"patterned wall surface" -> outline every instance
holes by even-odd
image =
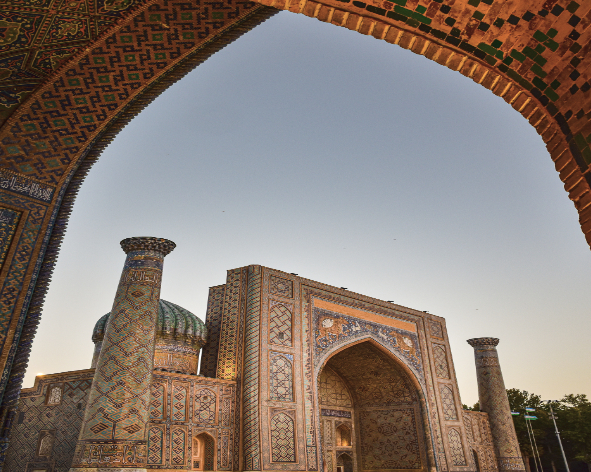
[[[10,437],[10,443],[4,470],[17,472],[48,468],[53,472],[69,472],[83,418],[94,370],[85,370],[76,372],[39,376],[35,380],[35,387],[22,391],[17,414],[17,420],[13,425]],[[40,441],[44,431],[54,433],[52,447],[46,451],[47,455],[40,454]],[[59,400],[50,402],[51,390],[59,393]]]
[[[205,325],[207,330],[208,340],[202,350],[201,359],[200,374],[209,377],[215,377],[217,372],[217,364],[222,318],[223,305],[225,289],[225,284],[219,286],[211,287],[209,290],[208,304],[207,308]]]
[[[121,244],[127,256],[107,326],[90,393],[82,431],[72,466],[83,468],[90,468],[114,466],[145,466],[147,458],[146,441],[153,368],[157,317],[164,257],[175,248],[175,244],[168,240],[142,237],[123,240]]]
[[[186,470],[191,463],[192,451],[192,438],[204,433],[210,438],[209,447],[217,449],[209,454],[210,460],[218,456],[218,464],[206,470],[232,470],[233,427],[236,395],[235,383],[179,374],[154,372],[150,405],[150,422],[147,429],[148,444],[147,465],[149,469]],[[19,404],[18,421],[13,425],[5,469],[13,472],[30,472],[34,470],[47,468],[47,472],[68,472],[71,466],[93,377],[94,370],[79,371],[38,377],[34,388],[24,390]],[[52,449],[47,456],[41,456],[42,438],[50,431],[55,435],[51,443],[45,442],[45,449],[52,445]],[[50,404],[52,388],[58,388],[61,394],[59,403]],[[201,401],[204,395],[210,395],[212,401],[206,405]],[[211,404],[215,410],[211,415]]]
[[[487,412],[479,412],[463,410],[463,419],[468,439],[469,445],[478,462],[478,469],[482,472],[496,472],[498,469],[497,463],[488,416]]]
[[[362,342],[346,349],[331,357],[325,368],[326,372],[319,376],[319,398],[323,416],[352,415],[352,410],[344,405],[352,401],[355,411],[353,424],[357,424],[360,458],[358,462],[354,450],[348,452],[354,463],[359,462],[358,470],[422,469],[426,462],[424,433],[420,424],[421,418],[419,401],[416,388],[402,369],[397,363],[369,342]],[[331,456],[330,462],[334,462],[331,452],[334,447],[326,447],[325,462],[328,452]],[[325,400],[327,405],[339,408],[334,410],[325,409]]]
[[[270,370],[270,400],[292,402],[294,398],[293,371],[293,356],[287,354],[275,353],[271,353]]]
[[[270,428],[271,444],[271,454],[273,462],[296,462],[295,426],[294,418],[289,414],[283,411],[281,411],[271,416]]]
[[[498,462],[499,470],[525,470],[519,447],[501,370],[498,359],[498,354],[496,348],[499,340],[495,338],[475,338],[467,341],[474,348],[478,386],[480,408],[487,413]]]

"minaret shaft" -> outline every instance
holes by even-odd
[[[496,349],[499,339],[495,338],[476,338],[466,341],[474,348],[478,385],[480,410],[488,413],[489,421],[500,472],[511,471],[524,471],[525,467],[522,459],[504,383]]]
[[[96,369],[71,471],[109,470],[144,471],[146,466],[146,429],[149,419],[150,391],[154,364],[155,335],[160,293],[163,261],[165,256],[174,249],[175,244],[165,239],[142,237],[126,239],[120,243],[127,256],[96,365]]]

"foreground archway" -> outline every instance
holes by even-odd
[[[504,3],[492,0],[462,0],[457,2],[405,0],[346,1],[332,0],[315,1],[265,0],[250,2],[174,3],[167,0],[122,0],[111,2],[28,2],[13,1],[4,4],[0,17],[5,33],[0,40],[0,138],[0,204],[2,231],[0,242],[0,305],[1,431],[8,432],[47,287],[77,191],[97,156],[121,128],[164,89],[219,49],[281,9],[300,13],[399,45],[429,58],[478,82],[508,102],[532,124],[543,138],[566,189],[577,208],[583,233],[591,244],[591,148],[591,85],[589,81],[591,2],[547,1]]]
[[[367,470],[427,470],[435,466],[429,456],[426,445],[431,441],[423,426],[424,406],[421,404],[419,391],[408,373],[394,357],[387,354],[368,340],[340,350],[327,361],[318,377],[318,401],[320,409],[323,463],[326,472],[349,472]]]

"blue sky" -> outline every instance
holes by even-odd
[[[591,358],[589,354],[591,254],[578,224],[577,212],[562,186],[545,146],[529,123],[500,98],[459,74],[394,45],[296,14],[281,12],[215,55],[160,96],[119,134],[91,171],[76,202],[46,302],[24,385],[31,386],[36,372],[53,373],[90,367],[92,354],[91,329],[98,318],[110,310],[124,258],[118,242],[128,236],[148,235],[172,239],[178,248],[166,258],[162,296],[204,318],[208,287],[225,282],[225,270],[250,264],[260,264],[446,317],[463,403],[477,402],[474,360],[467,338],[482,336],[500,337],[499,354],[507,386],[528,390],[553,399],[569,393],[591,393]]]

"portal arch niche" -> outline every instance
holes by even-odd
[[[192,466],[191,470],[206,471],[215,471],[215,441],[213,437],[207,433],[204,432],[197,435],[193,438],[192,451]]]
[[[320,409],[323,464],[326,472],[347,472],[373,470],[390,471],[401,470],[425,470],[429,469],[427,449],[428,440],[422,423],[421,396],[415,384],[398,360],[389,355],[369,341],[364,341],[339,351],[328,360],[318,376],[318,401]]]

